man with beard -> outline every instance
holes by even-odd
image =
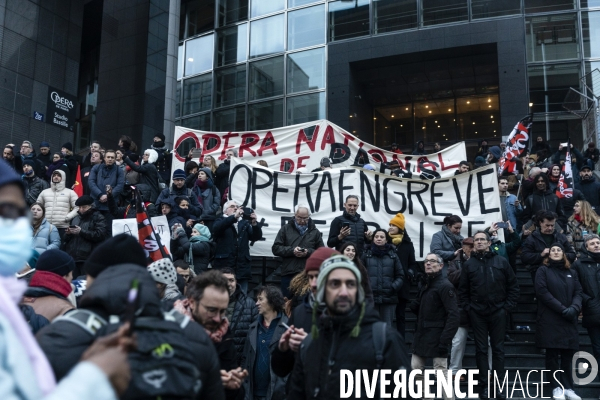
[[[337,255],[325,260],[321,265],[317,281],[316,299],[313,308],[313,323],[310,335],[303,341],[290,378],[292,380],[287,400],[322,399],[335,399],[340,397],[341,369],[355,370],[360,368],[371,376],[375,369],[383,369],[396,370],[409,367],[408,355],[404,347],[402,338],[394,328],[380,321],[374,309],[366,303],[364,290],[361,284],[362,276],[357,266],[345,256]],[[362,384],[355,393],[360,389],[361,398],[367,398],[365,388]],[[319,305],[325,305],[325,311],[319,316]],[[282,338],[286,337],[287,331]]]
[[[93,208],[94,201],[89,195],[85,195],[77,199],[75,205],[79,208],[77,214],[73,219],[70,226],[66,230],[64,238],[64,249],[75,261],[76,267],[72,276],[77,277],[84,274],[83,265],[96,246],[106,239],[106,221],[103,214]]]
[[[20,172],[22,169],[22,162],[21,157],[15,157],[15,155],[14,144],[8,144],[4,146],[3,155],[3,159],[16,171]]]
[[[345,210],[342,215],[335,218],[331,223],[327,246],[337,249],[344,241],[349,241],[357,244],[357,257],[361,257],[363,252],[365,243],[370,243],[373,233],[369,230],[366,223],[357,212],[359,205],[359,201],[358,196],[354,195],[347,196],[344,204]]]
[[[59,169],[53,172],[51,178],[51,187],[42,191],[36,201],[44,207],[46,219],[57,228],[62,240],[64,240],[64,235],[69,223],[77,214],[78,207],[76,206],[77,194],[72,190],[65,187],[66,174],[63,170]]]
[[[580,179],[580,184],[577,188],[581,190],[586,201],[588,201],[592,207],[597,213],[600,212],[600,184],[594,175],[592,169],[588,165],[584,165],[581,169],[579,173]]]
[[[459,294],[460,300],[464,310],[468,312],[470,321],[473,328],[476,350],[476,362],[479,373],[479,398],[485,400],[489,398],[503,399],[507,397],[495,385],[489,389],[493,392],[488,394],[488,337],[492,352],[492,380],[495,373],[499,378],[504,377],[504,343],[506,331],[506,312],[515,306],[519,297],[519,288],[517,279],[509,263],[502,257],[490,251],[491,241],[489,235],[483,231],[479,231],[474,236],[474,249],[469,259],[464,263],[464,267],[460,277]]]
[[[155,164],[156,168],[164,183],[169,184],[170,179],[171,175],[172,153],[168,149],[165,143],[165,135],[160,133],[155,134],[151,148],[157,152],[158,158]]]
[[[42,141],[39,146],[40,153],[38,154],[36,158],[43,164],[44,168],[44,172],[46,172],[48,168],[48,167],[52,162],[52,155],[50,152],[50,145],[47,141]]]
[[[44,176],[45,171],[45,167],[41,161],[37,159],[36,153],[31,142],[29,141],[23,141],[21,148],[21,160],[24,164],[27,159],[31,161],[36,175],[39,177]]]
[[[49,184],[44,180],[39,177],[35,174],[33,162],[31,159],[26,159],[23,165],[23,175],[22,179],[25,187],[26,201],[29,207],[36,202],[39,195],[45,189],[49,188]]]
[[[469,165],[468,161],[464,160],[466,161],[461,161],[457,170],[456,170],[454,175],[459,175],[464,173],[468,173],[470,169],[470,165]]]
[[[229,329],[230,323],[226,316],[229,300],[229,296],[227,279],[220,271],[210,270],[195,277],[189,284],[186,291],[186,299],[175,302],[174,308],[188,316],[203,327],[215,346],[219,358],[222,383],[225,389],[227,399],[235,399],[238,394],[242,384],[248,373],[238,366],[233,337]]]
[[[215,175],[215,183],[218,189],[219,189],[219,193],[224,194],[226,189],[229,187],[229,178],[230,166],[231,158],[238,156],[237,150],[229,149],[226,153],[226,158],[217,168]]]
[[[566,218],[557,196],[550,190],[549,179],[545,173],[541,173],[534,178],[535,188],[532,193],[525,201],[523,205],[524,209],[521,218],[523,224],[526,224],[532,217],[535,213],[541,210],[557,213],[558,219],[562,226],[566,226]]]

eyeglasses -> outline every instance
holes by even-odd
[[[438,260],[436,259],[425,259],[424,263],[427,264],[438,264]]]
[[[199,304],[205,309],[208,314],[213,316],[215,315],[219,315],[222,317],[224,317],[227,311],[227,309],[223,309],[219,310],[218,308],[211,307],[207,307],[200,302]]]
[[[20,207],[12,203],[0,203],[0,216],[1,216],[7,219],[11,219],[15,220],[21,217],[25,217],[29,215],[30,211],[27,207]]]
[[[30,148],[30,146],[26,145],[22,145],[21,148]]]

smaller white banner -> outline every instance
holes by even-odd
[[[139,241],[138,230],[138,224],[136,218],[130,218],[126,219],[113,219],[112,232],[114,236],[124,233],[136,237]],[[170,231],[167,219],[164,215],[156,217],[152,217],[151,220],[154,230],[160,238],[162,244],[166,247],[171,255],[170,242]]]

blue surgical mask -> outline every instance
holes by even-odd
[[[12,276],[16,273],[24,268],[32,253],[31,245],[32,239],[32,227],[27,217],[20,217],[16,219],[9,219],[0,216],[0,276]]]

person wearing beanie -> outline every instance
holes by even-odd
[[[490,392],[488,394],[488,371],[498,376],[504,376],[505,372],[504,363],[504,344],[506,332],[506,312],[515,307],[520,294],[518,282],[512,268],[506,259],[491,251],[491,241],[487,232],[479,231],[473,235],[474,249],[469,259],[463,264],[459,287],[459,300],[463,308],[469,311],[470,322],[473,328],[476,352],[476,364],[479,371],[479,383],[478,392],[481,399],[493,398],[505,400],[506,396],[498,386],[492,383],[489,387]],[[493,371],[489,371],[488,358],[488,337],[492,352],[492,367]],[[491,275],[488,271],[495,271]]]
[[[183,300],[184,298],[177,287],[177,273],[172,261],[168,258],[164,258],[153,262],[147,266],[147,270],[151,275],[156,284],[161,301],[162,306],[165,311],[170,311],[177,300]]]
[[[210,229],[211,229],[219,211],[221,194],[218,189],[214,184],[212,172],[209,168],[204,167],[199,169],[192,191],[193,194],[197,199],[203,211],[199,219]]]
[[[460,319],[455,288],[442,274],[443,258],[433,253],[428,253],[424,260],[424,267],[426,275],[426,285],[423,285],[417,297],[410,305],[411,311],[417,315],[416,328],[412,345],[411,369],[416,370],[424,370],[427,357],[433,359],[433,368],[447,375],[447,361],[449,348],[459,326]],[[444,392],[443,397],[447,400],[454,399],[453,392],[448,395]],[[428,325],[428,321],[437,321],[440,323],[435,326]],[[424,375],[420,374],[416,376],[416,381],[422,381]]]
[[[214,254],[215,244],[211,241],[212,236],[208,227],[202,224],[195,224],[192,229],[191,236],[188,238],[183,228],[180,224],[175,227],[172,237],[177,241],[178,247],[173,250],[173,254],[178,258],[185,260],[193,269],[195,274],[199,274],[207,270],[210,262],[211,254]]]
[[[94,201],[92,197],[87,194],[77,199],[75,204],[78,208],[77,214],[72,220],[70,225],[65,231],[63,249],[72,256],[75,261],[76,265],[74,276],[77,277],[84,274],[83,266],[88,257],[97,246],[107,238],[107,227],[106,220],[102,214],[93,207]]]
[[[343,255],[336,255],[327,259],[322,263],[317,281],[317,292],[313,315],[313,323],[310,336],[304,340],[297,356],[288,392],[287,399],[305,399],[312,396],[317,399],[332,399],[339,398],[340,371],[344,369],[354,369],[357,364],[370,375],[378,368],[396,370],[409,367],[408,353],[402,338],[394,328],[380,321],[376,311],[366,304],[361,284],[361,275],[355,264]],[[279,341],[287,341],[292,332],[289,328]],[[386,338],[376,347],[374,336]],[[383,359],[378,361],[375,356],[378,351],[382,352]],[[321,303],[326,308],[322,314],[318,312]],[[322,360],[336,360],[328,365]]]
[[[322,235],[311,218],[310,208],[306,205],[302,204],[298,204],[295,208],[294,218],[292,219],[280,229],[272,246],[272,251],[274,255],[282,258],[281,269],[281,289],[284,297],[291,298],[289,290],[289,285],[294,276],[303,271],[308,257],[316,250],[324,246]]]
[[[176,169],[173,173],[171,186],[162,190],[156,201],[156,204],[160,204],[165,203],[167,199],[171,199],[175,203],[177,198],[185,198],[189,204],[188,209],[190,214],[196,216],[201,216],[203,213],[203,207],[199,202],[196,194],[194,194],[192,189],[186,187],[186,179],[187,177],[185,173],[182,169]]]
[[[476,169],[484,166],[488,164],[487,163],[486,159],[482,156],[477,156],[475,159],[474,164],[474,168]]]
[[[155,165],[159,174],[164,182],[168,185],[170,181],[171,175],[171,167],[173,154],[167,147],[165,140],[165,135],[161,133],[156,133],[153,139],[153,143],[151,149],[157,152],[158,157],[156,161]]]
[[[36,202],[39,196],[42,191],[49,188],[49,184],[44,180],[40,177],[36,175],[36,171],[35,170],[36,166],[34,160],[28,158],[23,161],[23,172],[22,179],[24,184],[25,190],[25,198],[29,207]]]
[[[42,173],[41,177],[43,178],[48,169],[48,167],[52,162],[52,154],[50,151],[50,144],[46,141],[42,141],[39,146],[40,153],[36,157],[37,161],[43,165]]]
[[[492,146],[491,148],[490,146],[487,156],[487,160],[489,164],[496,163],[497,163],[502,156],[502,151],[499,146]]]
[[[562,243],[557,242],[551,244],[542,266],[538,269],[535,280],[535,291],[537,299],[537,313],[535,343],[538,348],[546,349],[545,368],[551,374],[549,385],[552,390],[552,397],[556,399],[565,397],[571,400],[581,399],[574,391],[573,373],[571,368],[563,367],[570,363],[579,348],[578,316],[580,315],[584,296],[578,273],[571,269],[571,265],[567,257]],[[562,369],[562,373],[556,373]]]
[[[42,253],[36,263],[36,271],[31,279],[28,290],[25,292],[22,303],[32,307],[36,314],[42,315],[51,322],[56,318],[64,314],[75,307],[68,299],[72,291],[71,281],[75,263],[71,256],[60,250],[53,249]]]

